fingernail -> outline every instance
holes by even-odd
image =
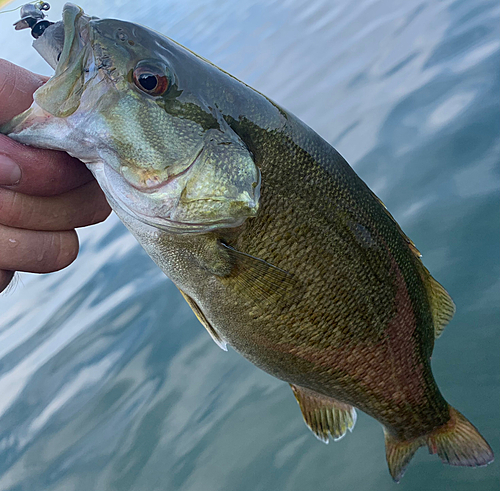
[[[12,160],[8,157],[4,155],[0,154],[0,185],[4,185],[6,186],[13,185],[20,181],[21,177],[21,170],[19,166]]]

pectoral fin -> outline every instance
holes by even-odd
[[[330,435],[335,442],[346,435],[347,430],[352,431],[355,425],[357,416],[355,408],[351,406],[308,389],[290,384],[302,412],[306,424],[320,441],[328,443]]]
[[[250,297],[253,301],[263,302],[287,295],[290,298],[298,293],[298,285],[293,275],[263,260],[241,252],[225,244],[221,243],[234,265],[233,269],[229,278],[240,295]]]
[[[179,290],[182,295],[194,312],[198,319],[206,329],[214,341],[219,347],[225,351],[227,351],[227,343],[219,335],[214,329],[209,322],[199,307],[193,299],[181,290]]]

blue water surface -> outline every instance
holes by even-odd
[[[374,491],[398,489],[402,491],[490,491],[499,489],[499,463],[480,469],[452,468],[420,449],[399,486],[392,483],[386,467],[382,428],[378,422],[360,413],[354,433],[325,447],[307,431],[289,386],[259,370],[230,349],[226,354],[214,344],[171,282],[156,267],[114,215],[103,224],[80,231],[82,246],[78,261],[62,272],[43,276],[23,274],[16,288],[0,297],[0,491]],[[500,150],[500,4],[495,0],[281,0],[196,0],[141,2],[126,0],[92,0],[80,2],[87,13],[101,17],[115,17],[148,25],[204,56],[289,109],[334,145],[384,202],[421,251],[426,266],[448,290],[457,304],[457,315],[436,344],[433,359],[434,374],[445,397],[478,427],[500,458],[499,224]],[[0,15],[0,56],[44,75],[52,72],[30,46],[30,33],[13,31],[18,12]],[[51,2],[50,19],[59,20],[63,1]]]

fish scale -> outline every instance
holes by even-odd
[[[338,297],[330,294],[326,295],[325,290],[328,286],[328,270],[334,270],[334,275],[330,274],[332,286],[337,286],[342,283],[337,281],[338,275],[335,270],[338,264],[326,262],[323,250],[324,243],[331,242],[323,235],[328,232],[324,227],[316,227],[318,232],[314,235],[314,223],[310,219],[309,210],[304,210],[304,216],[298,217],[298,210],[302,208],[294,206],[294,210],[287,210],[282,216],[287,217],[293,224],[287,224],[287,228],[293,228],[296,232],[289,236],[289,243],[282,240],[280,250],[289,252],[294,246],[300,249],[302,241],[318,245],[317,258],[311,258],[306,264],[309,268],[299,273],[310,279],[315,277],[310,271],[318,271],[316,264],[322,264],[320,274],[315,276],[319,279],[308,288],[311,293],[308,298],[309,302],[305,307],[310,310],[314,310],[316,314],[316,321],[308,327],[307,322],[311,317],[306,310],[305,316],[294,314],[293,318],[283,321],[285,332],[278,335],[281,343],[285,344],[291,340],[287,339],[287,334],[296,330],[302,334],[301,339],[305,337],[304,333],[310,332],[313,336],[308,340],[313,342],[320,332],[324,332],[324,336],[320,336],[317,342],[312,345],[313,349],[317,348],[321,349],[323,339],[327,345],[347,345],[353,336],[353,325],[360,324],[359,329],[363,329],[365,337],[370,337],[377,328],[376,323],[366,324],[362,322],[352,322],[352,318],[346,321],[344,310],[354,313],[363,312],[357,305],[352,305],[353,297],[344,290]],[[265,253],[267,242],[273,242],[274,233],[272,224],[262,230],[256,230],[258,223],[254,221],[245,232],[241,235],[237,245],[239,249],[259,257]],[[276,261],[276,265],[295,274],[296,268],[285,259],[294,255],[282,253],[283,262]],[[311,223],[305,235],[299,236],[293,222],[299,220]],[[359,364],[359,357],[354,357],[348,365],[343,367],[344,371],[352,373],[355,366]],[[337,316],[330,297],[339,298],[341,308]],[[276,215],[272,209],[273,203],[266,204],[263,198],[261,205],[265,210],[266,205],[272,208],[269,212],[270,216]],[[287,164],[276,159],[273,163],[272,169],[280,168],[280,163]],[[333,241],[337,242],[338,230],[334,227],[332,231]],[[263,184],[272,180],[267,176],[263,166]],[[327,189],[325,191],[330,191],[333,196],[339,196],[336,190]],[[330,394],[336,394],[336,387],[332,386]],[[370,373],[370,369],[363,367],[362,372]],[[337,368],[333,360],[330,369]],[[267,322],[268,314],[264,314],[264,322]],[[430,378],[433,390],[435,387],[434,381]],[[294,164],[299,166],[301,162],[296,160]],[[278,176],[277,181],[281,180],[284,176]],[[274,153],[267,148],[266,153]],[[443,405],[443,410],[447,411],[447,406]],[[336,257],[345,257],[338,253]],[[368,350],[367,356],[373,355]],[[266,224],[272,221],[263,220]],[[303,269],[304,265],[301,261],[300,265]],[[340,324],[343,328],[335,328]],[[406,252],[411,255],[411,250]],[[263,191],[263,197],[267,194]],[[323,237],[317,237],[318,233]],[[348,273],[353,273],[349,269]],[[380,299],[380,295],[375,296]],[[408,347],[403,344],[403,348]],[[358,406],[359,402],[355,401]]]

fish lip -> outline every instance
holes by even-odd
[[[90,40],[88,29],[82,29],[81,20],[85,20],[85,25],[89,26],[90,19],[79,6],[71,3],[67,3],[63,6],[62,19],[64,30],[64,39],[63,48],[59,59],[57,63],[56,69],[70,62],[77,55],[89,44]],[[73,49],[73,41],[76,34],[78,37],[78,45],[77,49]]]
[[[84,33],[85,29],[81,29],[81,19],[88,25],[90,17],[84,14],[83,10],[79,7],[70,3],[66,3],[63,8],[61,21],[52,23],[46,28],[41,36],[37,37],[33,43],[33,47],[42,57],[55,71],[54,77],[61,74],[88,43],[88,33]],[[78,45],[77,49],[74,49],[74,44]],[[82,39],[85,35],[87,39]]]

